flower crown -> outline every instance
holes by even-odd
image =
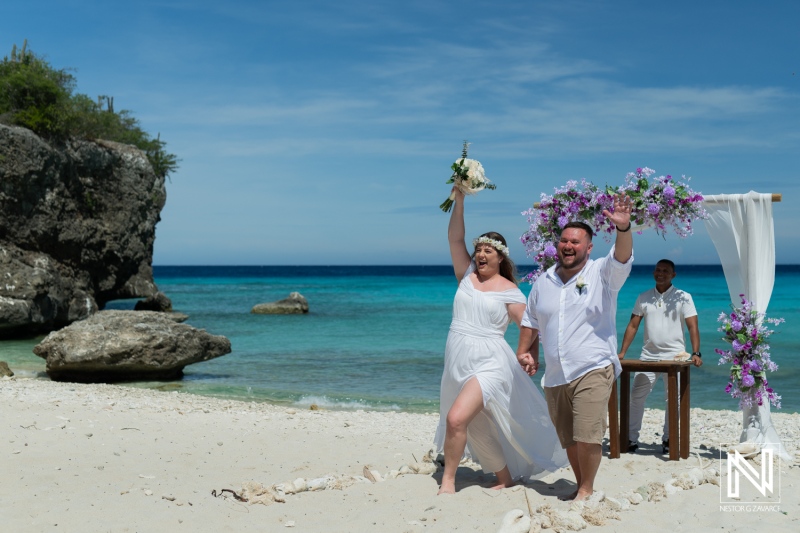
[[[473,240],[473,246],[476,247],[480,244],[489,244],[507,257],[509,256],[509,251],[506,245],[499,241],[486,236],[481,236]]]

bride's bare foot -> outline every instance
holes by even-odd
[[[580,490],[575,493],[574,501],[580,501],[587,500],[592,496],[593,492],[581,491]]]

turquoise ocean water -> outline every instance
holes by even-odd
[[[154,268],[157,286],[172,299],[175,310],[189,315],[188,324],[231,339],[232,353],[214,360],[186,367],[183,381],[131,385],[231,398],[304,406],[314,403],[330,408],[423,411],[437,411],[443,353],[451,315],[452,300],[457,284],[450,266],[222,267],[196,267],[158,266]],[[699,315],[704,366],[692,371],[691,406],[712,409],[737,409],[737,403],[724,393],[728,369],[718,365],[714,348],[726,348],[717,329],[717,316],[731,307],[721,266],[680,266],[675,286],[692,293]],[[783,412],[800,412],[800,312],[796,306],[800,293],[800,265],[777,266],[776,281],[767,316],[787,319],[771,338],[772,356],[780,368],[768,378],[783,400]],[[17,341],[0,341],[0,356],[17,374],[45,378],[43,361],[30,351],[41,338]],[[652,265],[637,265],[620,293],[617,322],[620,339],[637,295],[653,286]],[[292,291],[298,291],[309,300],[310,314],[301,316],[252,315],[249,310],[256,304],[285,298]],[[650,407],[664,407],[661,384],[647,401]],[[512,323],[506,336],[514,348],[519,332]],[[639,352],[643,333],[641,327],[628,358]],[[135,301],[116,301],[107,308],[130,309]],[[522,284],[521,289],[527,294],[530,286]]]

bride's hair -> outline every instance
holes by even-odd
[[[499,271],[502,276],[515,284],[518,284],[515,274],[516,274],[516,267],[512,259],[497,249],[497,251],[501,259],[499,267]],[[487,237],[490,239],[498,241],[507,247],[506,239],[500,234],[496,232],[487,232],[478,237]],[[473,251],[471,258],[474,260],[475,252]]]

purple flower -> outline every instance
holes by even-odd
[[[661,209],[659,205],[655,203],[652,203],[648,204],[647,209],[648,213],[653,216],[657,215],[659,213]]]
[[[568,217],[564,215],[558,217],[558,222],[559,226],[563,228],[569,221]]]
[[[664,197],[672,199],[675,195],[675,190],[672,186],[668,185],[664,188],[663,193]]]
[[[741,330],[743,326],[742,322],[739,321],[735,319],[731,321],[731,328],[735,331],[737,332]]]
[[[733,387],[733,384],[730,382],[729,382],[726,387],[725,390],[726,393],[730,394]]]
[[[746,374],[742,376],[742,385],[746,387],[751,387],[755,384],[755,380],[753,376],[749,374]]]
[[[554,258],[557,256],[557,252],[556,248],[552,243],[548,243],[545,247],[543,252],[545,257],[550,258]]]
[[[741,343],[738,339],[734,340],[733,339],[732,345],[733,349],[738,352],[743,350],[746,345],[746,344]]]

